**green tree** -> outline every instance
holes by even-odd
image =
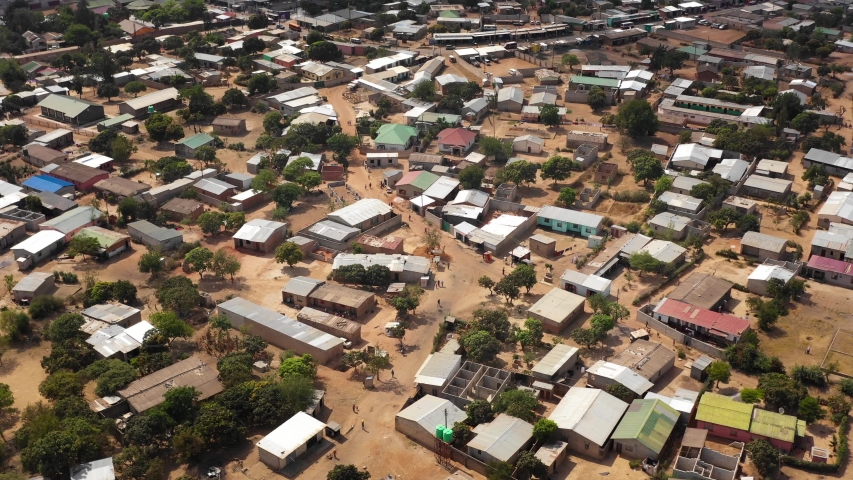
[[[197,222],[202,232],[206,234],[215,235],[221,233],[224,224],[227,218],[227,215],[221,212],[213,211],[208,211],[199,215]]]
[[[492,405],[493,410],[497,413],[503,413],[532,423],[536,417],[535,410],[539,407],[539,403],[534,394],[526,390],[522,390],[511,388],[504,391],[497,396]]]
[[[640,270],[642,272],[657,272],[660,268],[660,262],[653,257],[648,251],[641,251],[632,254],[629,259],[629,262],[632,269]]]
[[[254,360],[252,355],[247,352],[229,352],[217,361],[217,370],[219,371],[221,379],[226,388],[230,388],[248,381],[252,379],[252,365]]]
[[[505,161],[512,155],[513,147],[511,142],[505,142],[493,137],[482,137],[479,141],[479,152],[488,157],[492,157],[496,161]]]
[[[0,331],[12,342],[16,342],[26,335],[28,335],[32,330],[30,323],[30,316],[23,311],[9,310],[0,311]]]
[[[809,396],[807,396],[800,401],[798,411],[798,417],[804,420],[809,424],[821,419],[825,416],[825,411],[821,406],[817,398]]]
[[[87,322],[80,313],[65,313],[51,323],[48,331],[48,335],[51,341],[56,342],[60,342],[75,338],[83,338],[83,333],[79,329]]]
[[[539,458],[529,451],[523,451],[519,456],[516,462],[516,470],[520,477],[529,479],[534,477],[538,479],[547,478],[548,474],[549,474],[547,468]]]
[[[250,95],[254,95],[258,93],[265,94],[275,89],[277,85],[277,81],[270,75],[266,73],[261,73],[252,76],[249,80],[247,84],[248,91]]]
[[[648,182],[656,180],[662,177],[664,173],[663,166],[659,160],[649,153],[635,159],[633,164],[634,172],[634,178],[636,182],[642,181],[644,185],[648,185]]]
[[[498,281],[495,285],[493,291],[497,294],[504,296],[507,304],[512,305],[512,301],[520,296],[520,286],[517,279],[511,276],[506,276]]]
[[[192,336],[194,332],[193,328],[188,324],[180,319],[174,312],[168,311],[164,311],[151,314],[150,319],[150,323],[163,335],[170,341],[176,338],[188,338]]]
[[[97,238],[80,233],[79,233],[73,237],[69,243],[68,252],[68,256],[73,256],[82,255],[92,257],[98,255],[101,248],[100,244]]]
[[[466,415],[467,413],[466,423],[470,426],[474,427],[480,424],[491,422],[494,418],[494,414],[490,403],[483,400],[476,400],[466,405]]]
[[[164,268],[163,262],[161,260],[163,257],[163,253],[160,248],[155,247],[150,249],[140,257],[138,264],[138,268],[141,273],[149,273],[153,276],[155,276],[162,272]]]
[[[68,431],[51,431],[25,448],[21,452],[21,461],[25,469],[32,472],[37,472],[45,477],[56,478],[62,478],[71,466],[77,463],[78,453],[79,448],[75,445],[77,437]]]
[[[744,403],[748,403],[752,404],[757,403],[764,398],[764,393],[760,389],[748,388],[743,388],[740,393],[741,399]]]
[[[801,132],[802,134],[807,135],[817,130],[820,126],[820,117],[812,112],[802,112],[791,120],[791,126]]]
[[[184,259],[185,263],[188,264],[193,272],[198,272],[201,280],[203,278],[203,274],[206,270],[210,269],[214,254],[212,251],[204,247],[197,247],[187,253]]]
[[[588,96],[588,104],[594,112],[608,105],[607,97],[604,91],[601,87],[595,86],[591,86]]]
[[[576,55],[572,54],[564,54],[561,59],[561,64],[569,66],[571,71],[573,71],[573,67],[579,65],[580,61]]]
[[[591,348],[599,342],[600,338],[597,332],[592,329],[578,328],[573,330],[570,336],[576,343],[589,349]]]
[[[541,418],[534,423],[533,435],[539,445],[542,445],[548,442],[555,434],[558,426],[555,422],[549,419]]]
[[[175,123],[171,116],[158,112],[154,112],[145,122],[145,126],[149,136],[153,140],[159,142],[170,140],[178,140],[184,137],[184,133],[183,129],[179,124]]]
[[[39,393],[44,397],[51,400],[82,395],[83,389],[83,384],[78,374],[67,370],[62,370],[49,375],[39,386]]]
[[[635,396],[634,392],[629,389],[622,384],[617,382],[607,386],[605,389],[605,392],[625,402],[630,402]]]
[[[286,263],[289,267],[293,267],[297,263],[303,259],[303,253],[294,242],[285,242],[276,248],[275,257],[277,263]]]
[[[107,98],[110,102],[112,97],[120,95],[120,91],[118,87],[112,83],[103,83],[98,87],[97,92],[97,96],[101,98]]]
[[[216,155],[216,151],[214,147],[210,146],[201,146],[195,150],[194,159],[199,160],[205,164],[205,166],[212,164],[218,163],[218,159]]]
[[[513,474],[514,470],[514,466],[506,462],[498,461],[488,463],[486,470],[486,476],[487,480],[514,480]]]
[[[765,396],[765,404],[771,409],[783,408],[788,412],[793,412],[797,410],[801,400],[807,396],[807,391],[805,387],[783,373],[774,373],[765,373],[759,377],[758,388],[764,392]]]
[[[317,366],[310,354],[305,354],[301,356],[291,356],[283,360],[282,361],[278,372],[281,377],[300,376],[310,379],[314,379],[316,372]]]
[[[509,181],[517,185],[535,183],[538,169],[538,165],[534,163],[524,160],[520,160],[507,165],[498,175],[498,180],[501,182]]]
[[[221,102],[228,107],[240,106],[244,106],[248,104],[248,101],[245,95],[240,89],[234,88],[230,88],[224,92]]]
[[[272,110],[266,114],[263,120],[263,124],[264,130],[267,134],[274,136],[278,136],[281,132],[283,117],[279,111],[275,110]]]
[[[566,187],[562,189],[557,199],[557,202],[561,203],[567,208],[573,206],[576,200],[576,193],[574,189]]]
[[[635,99],[624,103],[620,106],[619,110],[614,119],[615,125],[626,132],[630,136],[634,138],[653,135],[657,131],[659,123],[657,117],[648,101],[641,99]]]
[[[760,229],[760,219],[755,215],[749,214],[741,217],[736,221],[736,227],[741,233],[745,233],[749,231],[754,231],[758,232]]]
[[[731,375],[730,367],[728,363],[721,361],[714,361],[709,365],[707,370],[708,378],[715,383],[714,387],[718,386],[720,381],[726,382],[730,379]]]
[[[732,208],[726,207],[710,214],[708,218],[709,222],[713,225],[715,229],[725,232],[730,224],[738,222],[742,215],[736,210]]]
[[[484,177],[484,173],[482,169],[475,165],[468,165],[459,173],[459,181],[464,189],[476,190],[481,187]]]
[[[562,119],[559,113],[559,109],[556,105],[550,104],[545,105],[541,106],[539,116],[541,122],[547,126],[552,127],[556,127],[560,125]]]
[[[748,443],[745,447],[748,453],[750,459],[760,474],[765,478],[771,473],[777,469],[779,465],[779,451],[765,439],[758,439]]]
[[[359,470],[356,466],[351,464],[345,465],[337,464],[327,473],[326,480],[367,480],[371,478],[370,472]]]
[[[489,295],[493,295],[492,288],[494,287],[495,283],[491,278],[486,275],[482,275],[478,280],[478,285],[485,288],[489,291]]]
[[[567,157],[557,155],[551,157],[541,165],[541,176],[543,180],[553,179],[552,186],[556,188],[558,182],[566,179],[570,177],[573,170],[577,169],[577,163]]]
[[[236,414],[232,411],[215,402],[207,402],[202,405],[194,424],[194,431],[209,445],[232,445],[245,438],[245,429]]]
[[[334,43],[326,41],[321,41],[310,45],[305,52],[307,58],[313,60],[324,62],[339,60],[343,58],[343,54]]]
[[[310,192],[312,188],[314,188],[318,186],[322,183],[322,179],[319,173],[312,171],[303,173],[298,179],[297,177],[296,183],[306,190]]]
[[[469,358],[477,362],[491,362],[500,351],[501,346],[497,339],[487,331],[479,330],[471,334],[463,336],[462,340],[462,344]]]
[[[143,92],[147,90],[147,86],[143,83],[139,81],[133,81],[125,84],[124,90],[126,93],[134,95],[134,97],[137,97],[139,93]]]
[[[118,135],[112,142],[110,145],[110,150],[112,158],[120,165],[124,165],[130,159],[131,155],[137,151],[137,147],[135,147],[132,140],[123,135]]]
[[[94,41],[96,37],[94,32],[91,29],[84,25],[75,24],[68,27],[64,34],[64,41],[71,45],[77,46],[81,46]]]
[[[522,286],[526,288],[527,293],[529,293],[531,288],[536,285],[537,281],[534,267],[531,265],[523,264],[519,264],[510,275],[517,283],[520,287]]]
[[[412,97],[425,101],[431,101],[435,100],[436,96],[436,90],[435,83],[431,81],[422,81],[417,84],[411,94]]]

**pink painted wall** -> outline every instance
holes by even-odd
[[[709,430],[709,434],[716,437],[725,438],[748,443],[752,438],[751,434],[747,431],[739,430],[728,427],[697,420],[697,428]]]

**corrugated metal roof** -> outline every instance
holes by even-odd
[[[461,365],[463,356],[449,353],[436,352],[428,356],[415,375],[415,384],[421,384],[441,387],[451,378]]]
[[[423,195],[436,199],[445,200],[460,184],[459,180],[449,177],[439,177],[439,179],[423,192]]]
[[[126,399],[133,408],[140,413],[160,404],[165,400],[165,394],[169,389],[182,386],[193,387],[200,393],[198,401],[203,401],[221,392],[224,388],[218,378],[218,372],[197,357],[191,357],[139,379],[133,382],[124,389],[118,391],[119,395]]]
[[[340,332],[343,334],[357,334],[360,336],[361,325],[351,320],[332,314],[309,307],[303,307],[297,315],[297,320],[301,321],[309,325],[321,325]]]
[[[684,413],[691,414],[698,399],[699,392],[688,390],[678,387],[672,397],[670,397],[656,393],[650,392],[646,393],[645,398],[648,399],[657,399],[662,401],[677,411]]]
[[[663,193],[657,198],[671,207],[680,208],[692,213],[699,212],[702,208],[702,200],[688,195],[668,191]]]
[[[776,237],[752,231],[750,231],[745,233],[741,240],[741,246],[747,246],[771,252],[780,253],[784,251],[786,247],[786,240]]]
[[[783,193],[789,190],[792,186],[792,182],[788,180],[776,178],[766,177],[761,175],[753,174],[748,177],[743,186],[779,193]]]
[[[212,178],[203,178],[195,183],[194,187],[199,190],[210,193],[217,196],[221,195],[235,188],[234,186],[223,181]]]
[[[61,215],[42,223],[40,228],[45,229],[52,229],[67,234],[84,226],[92,223],[103,216],[103,212],[90,206],[82,206],[66,212]]]
[[[639,339],[632,343],[624,350],[610,360],[614,364],[625,366],[647,379],[648,379],[673,366],[675,357],[675,353],[670,350],[659,343],[650,342],[650,341]]]
[[[775,278],[781,280],[786,285],[794,276],[796,273],[781,266],[775,265],[764,264],[762,265],[758,265],[754,271],[748,276],[748,280],[768,281]]]
[[[449,400],[430,395],[426,395],[411,405],[400,411],[396,416],[403,419],[418,423],[426,431],[434,435],[437,425],[452,425],[457,422],[464,421],[467,417],[465,411],[460,409]]]
[[[750,427],[752,414],[754,407],[752,404],[747,404],[738,402],[728,397],[715,393],[707,392],[701,397],[696,415],[696,420],[723,426],[744,431],[749,431]]]
[[[585,298],[579,295],[557,288],[552,288],[549,292],[544,295],[533,305],[529,308],[528,313],[533,313],[556,323],[560,323],[585,302]]]
[[[473,431],[477,436],[466,445],[470,448],[484,451],[490,456],[500,461],[508,461],[532,438],[533,426],[523,420],[501,413],[491,423],[478,425]]]
[[[278,231],[284,232],[288,224],[279,222],[261,219],[253,219],[245,224],[234,234],[233,238],[259,243],[264,243],[273,235]]]
[[[128,100],[124,103],[135,110],[144,109],[146,108],[168,100],[175,100],[178,96],[178,90],[171,87]]]
[[[115,480],[116,476],[112,457],[110,457],[78,465],[71,468],[70,475],[72,480]]]
[[[95,305],[86,309],[81,312],[83,316],[108,323],[113,324],[119,323],[140,312],[140,310],[120,303],[107,303]]]
[[[419,273],[423,275],[428,275],[430,270],[429,265],[429,259],[417,256],[401,255],[375,254],[354,254],[342,253],[335,257],[333,263],[333,270],[336,270],[345,265],[361,264],[366,269],[373,265],[385,265],[393,272],[404,272],[406,271]]]
[[[685,323],[698,326],[710,330],[716,330],[734,336],[738,336],[751,326],[748,320],[724,313],[714,312],[710,310],[696,307],[680,301],[668,298],[664,298],[655,308],[653,312],[677,319]]]
[[[12,247],[12,250],[22,250],[33,255],[40,252],[50,245],[54,244],[63,239],[65,235],[61,232],[53,230],[43,230],[45,231],[40,231],[16,245]]]
[[[314,279],[309,277],[300,276],[294,277],[283,287],[282,292],[291,294],[293,295],[306,297],[319,286],[325,283],[323,280]]]
[[[323,220],[316,223],[309,228],[310,233],[339,242],[344,240],[361,231],[360,230],[329,220]]]
[[[128,224],[128,227],[132,227],[144,234],[150,236],[156,240],[163,242],[179,237],[182,238],[182,233],[179,231],[158,226],[148,221],[143,220]]]
[[[539,373],[550,378],[554,376],[560,369],[564,367],[566,363],[577,356],[579,349],[568,345],[558,344],[553,347],[532,369],[532,373]]]
[[[569,223],[571,224],[585,226],[591,228],[598,229],[601,225],[603,221],[603,217],[594,214],[547,205],[545,205],[539,210],[538,217]]]
[[[393,211],[388,204],[381,200],[373,198],[364,198],[354,203],[334,211],[327,214],[327,218],[352,227],[360,226],[364,222],[374,218],[386,215]]]
[[[599,376],[613,380],[621,384],[638,395],[642,395],[655,385],[646,379],[627,367],[606,361],[600,360],[587,370],[589,376]]]
[[[749,431],[754,434],[793,443],[797,432],[797,425],[798,421],[796,417],[766,410],[755,408],[752,413],[752,422]]]
[[[631,404],[612,436],[613,440],[636,440],[654,452],[660,453],[667,441],[679,417],[679,412],[660,400],[652,399],[636,399]]]
[[[81,114],[90,107],[95,106],[100,106],[99,104],[82,99],[63,95],[51,94],[41,101],[37,106],[46,108],[60,112],[69,117],[74,118]]]
[[[45,282],[53,280],[53,274],[49,272],[33,272],[20,280],[12,289],[13,292],[20,292],[31,293],[37,291]]]
[[[572,387],[547,418],[557,423],[559,430],[569,430],[583,437],[600,446],[605,445],[628,407],[628,404],[609,394],[600,389],[577,387]]]
[[[315,437],[322,432],[326,425],[322,422],[303,412],[299,412],[267,435],[257,443],[257,447],[283,460],[294,453],[311,439]]]
[[[323,284],[309,295],[314,299],[333,303],[355,308],[360,307],[374,298],[372,293],[335,284]]]
[[[733,284],[723,279],[707,273],[693,272],[680,282],[679,286],[667,295],[669,299],[681,301],[702,308],[709,309],[713,307],[731,291]]]
[[[654,239],[639,250],[642,252],[648,252],[652,257],[661,262],[668,264],[674,261],[683,255],[686,251],[686,249],[670,241]]]

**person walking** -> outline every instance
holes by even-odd
[[[355,402],[352,406],[352,409],[354,413],[357,413],[357,410]]]
[[[363,419],[362,418],[361,423],[362,429],[365,430],[365,423]]]
[[[810,355],[810,346],[807,346],[806,353],[808,355]]]
[[[395,374],[394,376],[394,371],[393,369],[391,370],[392,378],[394,378]]]
[[[333,449],[333,457],[336,459],[338,459],[336,452],[336,448],[334,451]]]
[[[441,307],[440,299],[438,299],[437,302],[439,307]]]

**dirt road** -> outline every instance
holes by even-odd
[[[343,84],[329,89],[326,96],[329,102],[334,108],[338,116],[338,121],[341,126],[344,133],[354,135],[356,131],[355,126],[356,121],[354,112],[352,106],[349,101],[342,96],[347,90],[347,85]]]

